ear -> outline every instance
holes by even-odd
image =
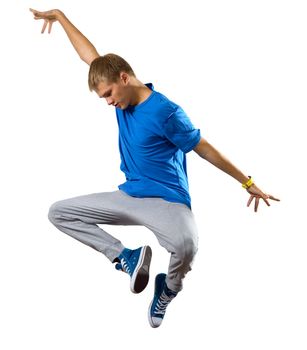
[[[124,72],[121,72],[120,74],[120,78],[121,82],[125,85],[129,85],[128,84],[130,80],[130,77],[128,73]]]

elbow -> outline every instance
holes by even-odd
[[[85,55],[81,53],[80,56],[79,54],[80,59],[90,66],[93,61],[98,57],[99,57],[99,55],[96,51],[94,52],[93,52],[89,54],[85,54]]]

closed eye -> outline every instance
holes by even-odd
[[[107,91],[100,97],[105,98],[106,98],[111,96],[112,92],[110,89],[109,91]]]

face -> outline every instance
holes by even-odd
[[[105,98],[108,104],[117,107],[115,108],[125,109],[129,106],[131,98],[128,85],[129,81],[129,75],[125,73],[121,73],[120,77],[118,81],[114,83],[105,82],[101,82],[98,84],[96,92],[100,98]]]

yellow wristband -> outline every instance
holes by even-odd
[[[242,184],[242,187],[245,189],[247,189],[251,187],[254,183],[253,178],[252,180],[251,176],[247,176],[249,177],[249,180],[245,183]]]

